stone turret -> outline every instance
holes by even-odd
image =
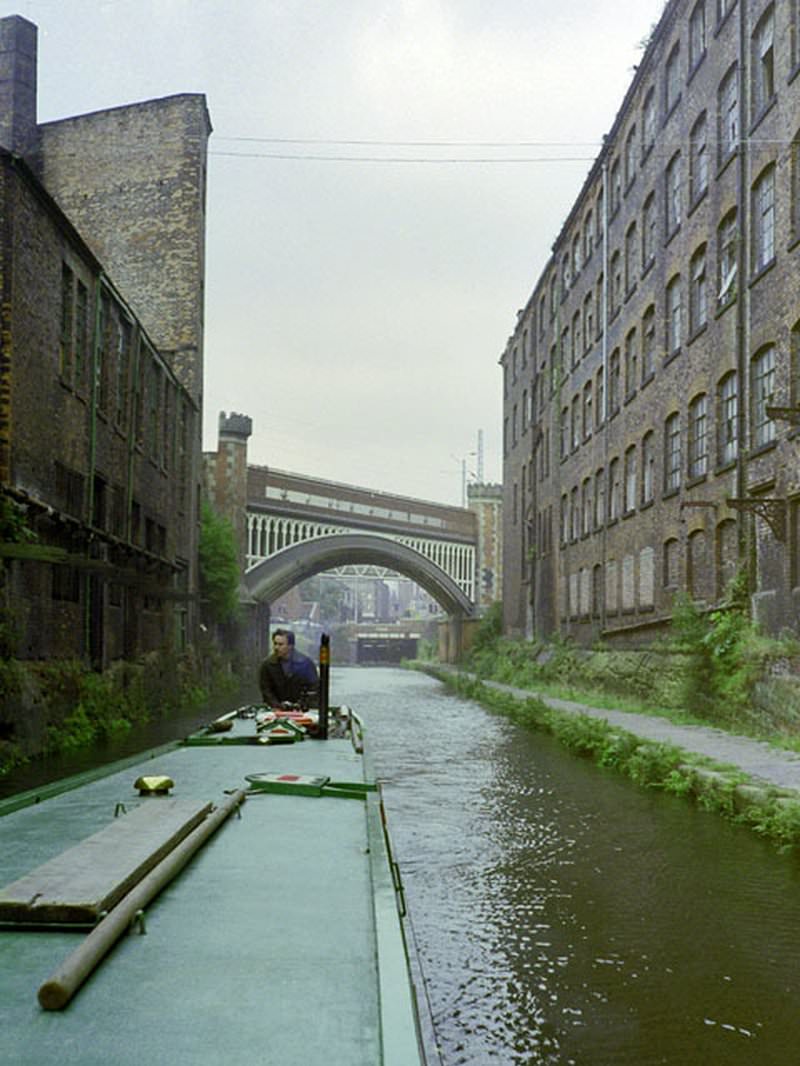
[[[0,146],[16,154],[25,155],[35,150],[37,138],[37,27],[25,19],[17,15],[0,19]]]
[[[230,520],[236,533],[240,566],[244,571],[247,542],[247,442],[252,433],[252,418],[232,411],[229,415],[220,411],[218,426],[218,447],[216,452],[205,453],[205,474],[206,490],[209,501],[216,512]]]

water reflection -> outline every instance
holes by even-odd
[[[241,703],[253,701],[259,698],[256,688],[252,684],[244,686],[239,693],[220,696],[209,702],[159,717],[125,732],[107,738],[91,746],[34,760],[0,777],[0,798],[13,795],[114,761],[181,738],[203,726],[219,714]]]
[[[336,696],[364,710],[386,799],[445,1064],[569,1064],[599,1066],[670,1064],[785,1064],[794,1060],[798,1023],[796,961],[800,947],[800,880],[795,860],[777,855],[770,846],[679,799],[643,791],[566,753],[547,738],[527,732],[445,692],[428,678],[396,671],[342,671],[335,676]]]

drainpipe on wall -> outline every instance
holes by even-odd
[[[739,9],[739,137],[737,167],[737,219],[738,225],[737,264],[736,351],[738,387],[736,483],[735,493],[738,499],[744,499],[747,490],[745,458],[748,424],[747,414],[750,396],[747,353],[749,349],[749,289],[746,283],[749,254],[749,202],[748,198],[750,162],[747,139],[745,135],[748,111],[747,93],[749,82],[747,27],[747,0],[740,0]],[[752,540],[752,520],[744,510],[737,513],[737,540],[738,564],[746,567],[749,591],[755,589],[755,563]]]
[[[602,330],[601,350],[603,393],[603,401],[601,413],[603,429],[603,460],[605,491],[604,496],[604,511],[601,532],[601,570],[603,585],[600,600],[601,609],[600,616],[601,633],[605,631],[607,622],[606,581],[607,555],[607,519],[611,487],[608,483],[609,439],[608,412],[609,408],[608,385],[608,287],[609,283],[608,270],[608,225],[609,221],[608,198],[608,155],[606,151],[602,166],[602,184],[603,204],[602,227],[602,257],[603,279],[601,314]],[[606,141],[604,137],[604,152],[606,148]],[[595,497],[595,510],[597,506]]]
[[[101,298],[103,274],[99,272],[95,286],[95,309],[92,342],[92,355],[90,367],[91,378],[89,392],[90,396],[89,419],[89,452],[86,525],[93,526],[95,490],[94,482],[96,465],[97,433],[98,368],[100,363],[101,327]],[[84,653],[91,653],[91,572],[87,571],[84,580]],[[90,533],[86,556],[90,556],[94,535]]]

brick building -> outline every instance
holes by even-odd
[[[567,634],[584,643],[600,638],[629,643],[648,641],[669,622],[675,593],[684,589],[702,605],[718,603],[730,579],[742,570],[748,577],[755,617],[772,633],[797,628],[800,595],[800,113],[800,6],[747,0],[669,0],[610,130],[502,355],[504,399],[504,612],[507,631],[540,635]]]
[[[198,497],[201,468],[200,416],[202,369],[206,146],[210,128],[204,97],[195,94],[150,101],[40,125],[36,113],[37,28],[16,15],[0,20],[0,280],[2,291],[2,335],[0,339],[0,489],[37,536],[33,544],[0,546],[5,558],[3,598],[17,636],[14,652],[21,658],[80,657],[98,666],[167,645],[182,647],[192,639],[196,620]]]

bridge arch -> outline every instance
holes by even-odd
[[[254,600],[272,602],[302,581],[323,571],[350,564],[373,564],[396,571],[410,578],[423,588],[452,616],[471,616],[476,608],[453,579],[433,562],[412,548],[385,537],[356,533],[348,533],[319,537],[284,548],[247,571],[244,576],[244,586]]]

